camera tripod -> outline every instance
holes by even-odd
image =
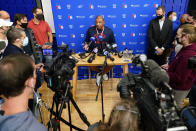
[[[96,101],[97,101],[100,88],[101,88],[101,94],[102,108],[102,119],[103,123],[105,119],[104,108],[103,95],[103,76],[104,74],[103,73],[107,65],[107,56],[105,56],[105,58],[104,62],[103,67],[100,73],[101,74],[101,78],[100,83],[98,87],[98,89],[96,97]]]
[[[88,126],[90,126],[90,124],[87,119],[85,115],[85,114],[82,113],[77,105],[74,100],[72,96],[71,89],[72,87],[69,81],[67,80],[66,79],[65,86],[65,90],[63,89],[55,92],[55,93],[53,97],[52,109],[50,109],[50,121],[48,123],[48,129],[53,129],[53,131],[60,131],[60,121],[61,121],[67,125],[70,126],[70,131],[72,131],[72,127],[73,128],[79,131],[85,131],[73,125],[72,124],[70,109],[70,104],[69,102],[70,100],[77,111],[80,117],[84,123]],[[61,115],[64,107],[65,109],[66,107],[66,102],[68,107],[69,122],[68,122],[61,117]],[[54,105],[56,105],[56,112],[52,111],[54,110]],[[52,118],[52,116],[53,115],[56,117]]]

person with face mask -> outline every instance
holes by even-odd
[[[8,44],[8,41],[6,37],[7,32],[10,28],[11,25],[12,27],[13,22],[10,22],[10,16],[8,12],[6,11],[1,10],[0,13],[0,60],[5,49]]]
[[[15,28],[8,30],[7,34],[8,44],[8,45],[5,50],[3,54],[4,57],[11,54],[25,54],[25,53],[22,47],[23,47],[23,46],[26,42],[26,35],[23,29]]]
[[[174,89],[174,99],[176,100],[177,108],[181,108],[184,99],[188,94],[190,90],[193,85],[194,81],[196,78],[196,71],[194,70],[188,69],[187,65],[188,63],[188,59],[191,57],[196,55],[196,29],[193,25],[187,24],[183,24],[185,25],[180,26],[181,30],[179,30],[179,35],[180,33],[179,40],[182,44],[183,47],[175,57],[173,61],[169,64],[168,71],[167,70],[169,77],[169,82],[170,86]]]
[[[23,48],[25,52],[26,53],[34,59],[33,51],[32,46],[33,43],[34,45],[35,41],[31,41],[34,39],[31,39],[31,36],[34,36],[31,29],[27,27],[28,23],[27,20],[27,16],[24,14],[15,14],[14,18],[15,28],[19,28],[24,30],[26,34],[26,37],[23,44]]]
[[[165,7],[163,6],[159,6],[158,8],[157,6],[156,13],[157,17],[155,19],[151,20],[149,25],[148,32],[148,42],[149,40],[148,47],[148,59],[152,59],[156,61],[159,65],[162,65],[166,63],[166,51],[168,48],[169,43],[171,42],[172,34],[172,22],[169,20],[165,18]]]
[[[50,28],[47,22],[45,20],[44,22],[44,17],[43,12],[41,8],[36,7],[35,9],[34,7],[32,11],[34,18],[32,19],[28,22],[28,28],[32,29],[37,43],[38,44],[43,48],[41,49],[51,49],[52,47],[53,40],[53,36]],[[52,58],[52,56],[41,56],[46,59],[45,60],[46,63],[51,62]]]

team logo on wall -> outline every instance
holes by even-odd
[[[84,25],[80,25],[79,28],[84,28],[86,26]]]
[[[146,43],[143,41],[139,43],[142,45],[144,45]]]
[[[67,35],[61,34],[59,34],[58,37],[61,38],[67,38]]]
[[[60,21],[62,19],[62,15],[59,15],[57,16]]]
[[[90,15],[89,17],[90,19],[94,19],[95,17],[95,15]]]
[[[97,8],[102,8],[103,9],[108,7],[105,5],[97,5]]]
[[[73,18],[72,14],[71,16],[70,14],[68,17],[69,20],[72,20]]]
[[[112,27],[115,28],[116,28],[116,24],[112,24]]]
[[[85,37],[84,36],[84,34],[80,34],[81,38]]]
[[[136,42],[131,42],[130,40],[129,45],[136,45],[138,43]]]
[[[121,45],[124,45],[122,46],[126,45],[126,42],[121,42]]]
[[[147,27],[147,24],[142,24],[142,27]]]
[[[140,14],[140,17],[147,18],[148,16],[148,14]]]
[[[75,47],[75,43],[71,43],[71,46],[74,47]]]
[[[136,24],[130,24],[130,27],[138,27],[138,25]]]
[[[81,9],[82,7],[83,9],[83,5],[78,5],[77,8]]]
[[[59,25],[59,29],[63,30],[64,28],[64,26],[63,25]]]
[[[107,17],[112,19],[118,17],[115,15],[108,15]]]
[[[136,18],[136,14],[132,14],[132,16],[131,14],[132,18],[136,19],[134,18]]]
[[[61,5],[56,5],[56,9],[59,10],[61,9]]]
[[[69,29],[73,29],[73,25],[68,25]]]
[[[77,19],[85,19],[85,16],[76,16]]]
[[[126,28],[126,24],[122,24],[122,28]]]
[[[154,8],[157,8],[158,6],[158,4],[154,4]]]
[[[76,37],[75,34],[71,34],[71,36],[70,34],[71,38],[75,38]]]
[[[135,4],[131,4],[130,6],[134,8],[140,7],[140,5],[138,4],[133,5]]]
[[[126,33],[122,33],[122,37],[125,37]]]
[[[94,9],[94,5],[90,4],[89,7],[90,9]]]
[[[123,8],[127,8],[127,4],[123,4]]]
[[[146,36],[146,33],[139,33],[139,36]]]
[[[116,8],[117,6],[118,5],[114,4],[113,3],[112,8]]]
[[[71,5],[69,4],[66,5],[67,9],[71,9]]]
[[[131,37],[135,37],[135,33],[131,33]]]
[[[143,8],[144,7],[149,7],[149,4],[144,4]]]
[[[122,18],[126,18],[126,14],[122,14]]]

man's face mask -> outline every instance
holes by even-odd
[[[164,15],[160,15],[156,17],[158,18],[156,19],[162,19]]]
[[[21,26],[23,28],[27,28],[28,23],[21,23],[20,27]]]
[[[39,20],[43,20],[44,19],[44,15],[42,14],[36,14],[36,18]]]

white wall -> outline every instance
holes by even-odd
[[[43,10],[45,21],[47,21],[52,31],[52,33],[55,33],[54,23],[52,9],[51,4],[51,0],[41,0],[42,4]]]

